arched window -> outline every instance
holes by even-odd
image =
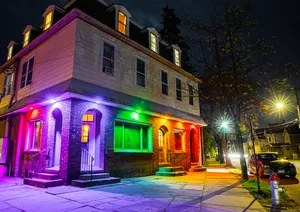
[[[159,147],[163,147],[164,145],[164,133],[160,128],[158,131],[158,135]]]

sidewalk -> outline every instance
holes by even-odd
[[[212,212],[231,211],[266,211],[241,185],[236,175],[232,175],[228,173],[208,173],[189,173],[188,175],[179,177],[158,177],[154,176],[138,178],[124,179],[118,184],[87,189],[65,186],[43,189],[33,187],[22,184],[22,180],[17,178],[0,178],[0,211],[10,212],[19,211],[41,211],[45,212],[50,211],[74,211],[78,212],[99,211],[141,212],[146,211],[187,211],[191,212],[196,211]]]

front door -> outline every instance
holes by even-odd
[[[170,153],[167,137],[167,132],[161,129],[160,128],[158,132],[159,148],[159,163],[168,163],[170,159]]]

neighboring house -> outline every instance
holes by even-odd
[[[0,107],[0,152],[7,153],[7,158],[2,160],[11,168],[11,176],[24,177],[28,171],[39,171],[46,170],[58,173],[60,178],[69,183],[80,176],[80,172],[101,171],[110,172],[113,176],[126,177],[153,175],[161,164],[183,165],[187,169],[193,161],[202,163],[202,127],[207,125],[200,116],[199,99],[193,94],[201,81],[181,68],[181,49],[175,44],[168,44],[161,40],[157,31],[153,28],[143,28],[132,19],[130,13],[123,5],[109,4],[102,0],[72,0],[62,8],[55,5],[49,6],[43,14],[44,23],[41,27],[27,26],[23,33],[24,37],[22,45],[12,41],[8,46],[7,61],[1,66],[0,85],[3,91]]]
[[[256,135],[255,136],[255,148],[256,152],[278,152],[282,157],[286,157],[290,159],[300,159],[300,130],[298,124],[293,123],[291,124],[281,123],[283,124],[269,124],[270,127],[266,128],[260,128],[255,131]],[[249,136],[249,143],[248,141],[249,150],[249,154],[253,154],[253,146]]]

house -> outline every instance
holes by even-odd
[[[142,27],[132,19],[130,12],[123,5],[109,4],[102,0],[72,0],[62,7],[51,5],[43,12],[44,24],[40,27],[28,25],[23,32],[23,43],[9,42],[7,60],[1,67],[0,86],[3,90],[0,105],[0,133],[2,161],[11,176],[28,177],[32,173],[41,173],[39,177],[48,180],[51,176],[43,173],[53,173],[55,179],[59,178],[61,183],[70,183],[80,177],[84,173],[104,172],[117,177],[129,177],[153,175],[160,165],[182,166],[185,170],[190,167],[192,162],[202,164],[202,129],[206,124],[200,116],[199,98],[194,95],[201,81],[181,68],[181,49],[175,44],[169,44],[160,39],[159,33],[153,27]]]
[[[290,159],[300,159],[300,131],[299,127],[297,123],[282,123],[280,124],[269,124],[269,128],[260,128],[255,130],[256,135],[255,138],[255,148],[256,152],[278,152],[282,157],[286,157]],[[249,151],[251,155],[252,153],[253,145],[249,137],[248,147],[249,145]]]

